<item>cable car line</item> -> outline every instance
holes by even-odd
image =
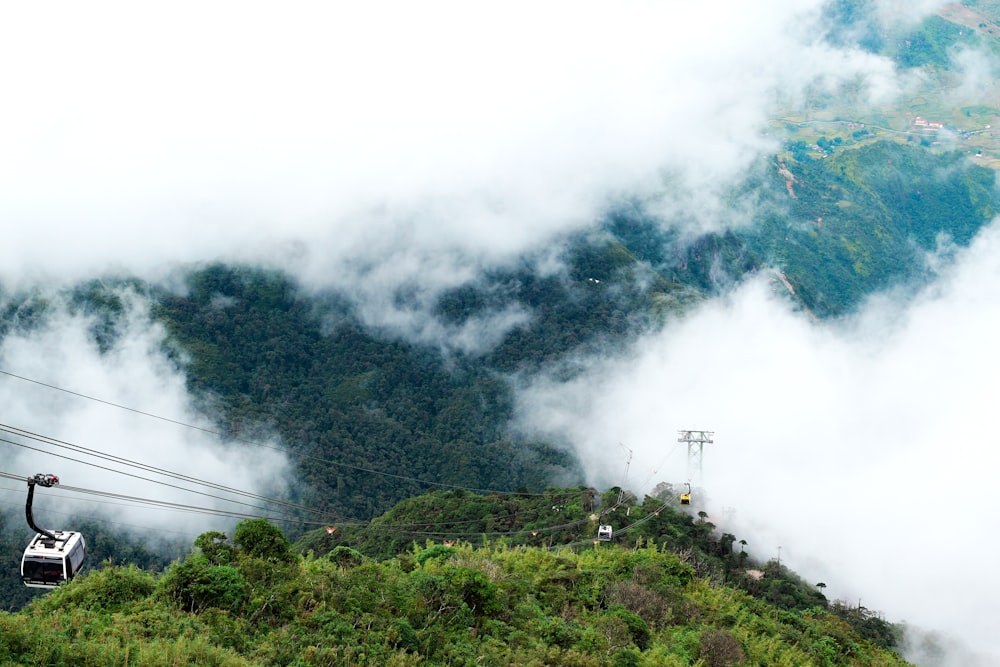
[[[426,537],[469,537],[512,536],[530,534],[539,534],[567,529],[591,522],[589,518],[557,525],[535,528],[526,528],[510,531],[496,531],[464,532],[444,531],[440,532],[428,531],[396,530],[392,532],[402,535]],[[374,529],[378,526],[369,526]]]
[[[593,520],[588,518],[559,525],[533,529],[523,529],[515,531],[499,531],[468,533],[446,532],[408,531],[394,531],[402,535],[422,537],[455,538],[465,537],[484,538],[495,536],[507,536],[522,535],[528,533],[535,533],[552,532],[577,526],[588,523]],[[659,507],[640,519],[616,531],[616,534],[626,533],[656,516],[664,509],[668,507],[668,503],[663,503]],[[557,545],[561,547],[569,547],[580,546],[590,543],[591,539]],[[372,525],[371,528],[377,528],[377,525]],[[615,509],[620,505],[616,504]]]
[[[97,402],[145,416],[215,435],[221,435],[211,430],[143,411],[120,404],[88,395],[19,375],[0,369],[0,374],[4,375],[66,393],[89,400]]]
[[[321,522],[265,516],[235,511],[201,507],[179,503],[145,498],[124,494],[70,486],[60,485],[62,489],[70,492],[120,500],[167,510],[182,511],[232,518],[261,518],[272,521],[297,523],[303,525],[320,526]],[[457,538],[468,537],[486,540],[491,537],[517,536],[530,533],[534,536],[543,533],[551,533],[580,526],[594,520],[589,518],[551,526],[533,528],[526,528],[514,531],[479,531],[470,533],[451,531],[432,531],[390,530],[396,534],[414,537],[441,538]],[[628,532],[648,521],[669,506],[664,503],[647,515],[616,531],[617,535]],[[340,525],[365,525],[370,528],[385,530],[395,526],[374,524],[370,522],[359,522],[355,524],[346,523]],[[0,478],[24,480],[25,477],[0,471]],[[586,544],[587,539],[575,542],[560,544],[561,548],[578,546]],[[609,511],[617,508],[620,503],[616,503]]]
[[[321,522],[311,522],[311,525],[321,525],[329,522],[330,517],[343,525],[365,524],[362,520],[341,515],[334,512],[318,510],[305,506],[272,499],[190,477],[139,463],[134,463],[121,457],[103,454],[90,449],[35,434],[19,429],[0,424],[0,432],[14,432],[27,438],[56,446],[62,446],[73,451],[81,451],[87,454],[94,452],[93,456],[145,469],[149,469],[169,476],[192,481],[225,490],[302,510],[323,516],[328,520]],[[41,449],[6,439],[0,437],[0,441],[62,458],[145,481],[149,481],[169,487],[266,511],[270,511],[269,508],[223,497],[149,478]],[[479,518],[456,521],[447,521],[430,524],[423,522],[415,522],[395,524],[377,524],[385,528],[394,527],[447,526],[478,522]],[[510,518],[522,512],[516,512],[496,519]],[[12,479],[23,481],[25,477],[13,476]],[[543,510],[538,509],[534,511],[536,515]],[[566,492],[566,496],[578,492]],[[551,494],[555,496],[564,494]]]
[[[141,476],[89,462],[6,439],[0,437],[0,441],[20,447],[36,451],[68,460],[141,480],[200,495],[264,511],[270,511],[268,508],[196,490]],[[320,513],[342,520],[343,518],[331,513]],[[318,509],[310,511],[319,513]],[[323,522],[314,522],[318,525]]]
[[[101,516],[72,514],[56,510],[45,509],[46,514],[52,514],[91,521],[144,530],[150,530],[149,526],[144,526],[130,523],[114,521]],[[171,533],[188,538],[196,538],[200,532],[192,531],[186,532],[160,528],[157,528],[155,532],[160,533],[166,532]],[[104,501],[80,499],[80,502],[123,505],[123,503],[108,503]],[[0,487],[0,491],[12,492],[20,494],[24,494],[21,489],[12,489],[5,487]],[[50,497],[68,498],[70,497],[56,494],[48,494]],[[10,507],[19,507],[21,503],[14,504],[5,502]]]
[[[341,516],[331,512],[323,512],[302,506],[302,508],[326,516],[335,518],[338,524],[347,526],[366,525],[386,530],[391,529],[401,533],[425,534],[423,532],[401,530],[406,528],[450,526],[477,522],[481,519],[473,519],[456,521],[393,523],[372,523],[349,517]],[[149,481],[177,489],[187,491],[269,512],[268,508],[214,495],[117,470],[5,439],[0,437],[0,441],[98,468],[121,474],[145,481]],[[198,511],[202,508],[197,508],[185,510],[178,507],[165,507],[162,501],[146,501],[142,499],[112,494],[107,494],[111,497],[126,499],[135,504],[145,504],[154,509],[172,509],[176,511]],[[223,510],[212,513],[224,516],[264,518],[257,514],[239,513]],[[287,516],[278,520],[314,526],[324,525],[331,522],[307,521],[293,519]],[[21,481],[26,477],[0,472],[0,477]],[[471,533],[453,532],[449,535],[482,535],[482,531]],[[523,512],[515,512],[495,519],[511,518]],[[533,513],[537,516],[543,509],[536,509]],[[551,530],[554,528],[538,528],[539,531]],[[96,495],[103,495],[103,492],[92,491]],[[64,489],[74,488],[64,485],[60,485]],[[4,430],[0,424],[0,431]],[[530,532],[530,528],[523,532]]]
[[[0,438],[0,442],[5,442],[20,447],[36,451],[111,472],[128,476],[134,478],[201,495],[258,509],[267,509],[257,506],[251,505],[248,503],[187,488],[165,482],[144,477],[130,473],[74,458],[21,443],[2,438]]]
[[[180,480],[192,482],[205,486],[228,492],[293,508],[320,513],[319,511],[300,505],[233,488],[214,482],[204,480],[121,457],[35,433],[17,427],[4,424],[0,424],[0,431],[6,432],[49,444],[69,449],[103,459],[120,463]]]
[[[623,533],[626,533],[632,530],[638,526],[650,520],[655,516],[668,507],[668,503],[663,503],[658,509],[654,510],[645,516],[615,531],[615,535],[618,536]],[[559,545],[563,547],[568,547],[581,546],[587,544],[587,539],[575,542]],[[601,540],[591,540],[596,543]]]
[[[320,526],[326,522],[314,521],[285,517],[279,517],[215,508],[202,507],[180,503],[146,498],[111,492],[88,489],[60,484],[59,488],[71,492],[128,501],[133,503],[167,509],[172,509],[216,516],[222,516],[234,518],[261,518],[276,522],[295,523],[303,525]],[[23,481],[27,477],[0,472],[0,476],[9,479],[18,479]],[[348,523],[343,525],[352,525]]]
[[[193,513],[191,509],[178,509],[163,507],[159,507],[151,503],[129,502],[115,502],[92,499],[83,499],[63,494],[53,493],[49,492],[46,497],[57,498],[67,500],[73,500],[77,502],[95,503],[105,505],[112,505],[122,507],[131,507],[134,505],[143,505],[150,509],[157,509],[165,511],[169,511]],[[24,492],[20,489],[14,489],[0,486],[0,491],[22,494]],[[60,512],[53,510],[46,510],[46,513],[53,513],[60,514],[64,516],[75,517],[80,515],[64,512]],[[104,520],[97,517],[88,517],[84,516],[80,518],[88,518],[96,520]],[[24,477],[13,477],[23,482]]]
[[[450,521],[430,522],[414,521],[403,523],[377,523],[378,517],[369,521],[373,527],[387,527],[398,528],[417,527],[446,526],[476,523],[484,520],[480,518]],[[533,516],[536,518],[546,510],[541,507],[537,507],[514,511],[506,515],[494,516],[490,517],[495,521],[514,518],[520,516]],[[560,497],[564,495],[576,495],[583,490],[575,490],[577,491],[568,492],[561,494],[550,494],[554,497]],[[557,506],[553,506],[553,511],[558,511]]]
[[[87,455],[180,480],[198,484],[237,495],[260,500],[288,508],[340,519],[346,518],[331,512],[326,512],[305,506],[244,491],[216,483],[145,464],[45,436],[4,424],[0,424],[0,432],[4,432]],[[46,453],[80,463],[174,488],[259,509],[266,509],[245,502],[223,497],[122,471],[40,449],[6,439],[0,438],[0,442],[5,442],[29,449]]]
[[[110,406],[169,423],[203,432],[222,439],[274,450],[280,453],[328,465],[404,481],[413,482],[427,486],[458,490],[464,490],[482,494],[502,494],[526,497],[541,497],[554,494],[507,491],[464,486],[437,481],[430,481],[404,475],[382,471],[323,458],[270,445],[264,443],[228,435],[218,431],[158,415],[37,380],[0,369],[0,374]]]
[[[180,511],[233,518],[263,518],[274,521],[293,523],[305,526],[323,526],[325,522],[312,521],[290,518],[282,518],[229,510],[201,507],[180,503],[145,498],[119,493],[88,489],[60,484],[61,489],[76,493],[120,500],[157,509]],[[451,525],[448,521],[435,524],[382,524],[359,521],[341,521],[337,524],[344,526],[366,526],[373,529],[396,533],[402,535],[432,537],[467,537],[521,535],[529,533],[546,533],[567,529],[588,523],[592,519],[588,518],[550,526],[522,529],[514,531],[479,531],[471,532],[402,530],[402,526],[415,525]],[[23,481],[26,477],[0,471],[0,478]]]
[[[465,524],[478,522],[483,519],[474,519],[451,522],[447,521],[434,523],[422,522],[396,523],[379,523],[375,519],[366,524],[374,529],[385,528],[390,528],[399,534],[437,536],[465,536],[496,535],[509,535],[536,532],[547,532],[575,526],[594,520],[589,515],[588,518],[558,525],[533,528],[526,528],[515,531],[481,531],[471,532],[439,531],[433,532],[409,530],[404,529],[408,527],[427,527]],[[604,510],[604,513],[615,511],[623,503],[618,500],[615,504]],[[500,517],[493,517],[493,520],[511,518],[517,516],[517,512]],[[538,509],[534,511],[536,516],[544,510]]]
[[[325,522],[303,520],[285,517],[275,517],[223,509],[199,507],[181,503],[144,498],[123,494],[93,490],[70,486],[63,486],[67,491],[129,501],[142,504],[172,509],[177,509],[204,514],[237,518],[261,518],[277,522],[289,522],[301,524],[319,526]]]

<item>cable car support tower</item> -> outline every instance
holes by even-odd
[[[687,472],[689,480],[696,476],[698,485],[702,484],[703,468],[703,448],[705,444],[713,444],[714,431],[694,430],[679,430],[678,443],[687,443]]]

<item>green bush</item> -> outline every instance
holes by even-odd
[[[433,545],[417,553],[416,560],[420,565],[424,565],[428,560],[437,559],[447,559],[458,551],[455,547],[448,546],[437,544],[439,545]]]
[[[188,557],[184,562],[176,564],[170,568],[161,583],[163,591],[186,611],[197,612],[210,607],[226,610],[235,613],[240,612],[250,596],[247,583],[239,569],[226,565],[211,565],[202,555]]]
[[[155,590],[156,584],[152,575],[131,565],[127,567],[107,567],[103,569],[89,572],[74,579],[71,585],[63,587],[46,597],[40,604],[49,609],[63,605],[73,605],[83,609],[113,612],[119,611],[129,603],[144,599]]]
[[[264,519],[251,519],[242,521],[236,527],[233,539],[234,544],[247,555],[267,561],[279,563],[293,563],[297,557],[292,548],[291,544],[281,530]]]
[[[354,567],[363,563],[365,559],[361,553],[354,549],[344,546],[338,546],[331,551],[328,555],[328,559],[332,562],[344,567]]]

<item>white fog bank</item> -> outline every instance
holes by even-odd
[[[40,328],[13,331],[0,342],[0,370],[35,381],[31,382],[6,374],[0,375],[0,403],[3,407],[0,424],[122,459],[269,498],[281,498],[285,494],[289,468],[278,442],[265,442],[265,448],[230,442],[212,432],[218,429],[187,393],[183,371],[163,353],[164,330],[152,323],[142,301],[123,292],[127,312],[120,323],[120,336],[108,351],[101,352],[91,335],[92,318],[72,313],[56,302]],[[25,477],[39,473],[55,473],[63,485],[203,508],[272,516],[276,506],[88,453],[5,432],[0,434],[1,471]],[[232,523],[229,518],[154,508],[139,503],[75,493],[58,488],[36,490],[36,522],[66,530],[72,526],[52,526],[72,513],[127,525],[130,532],[174,531],[182,525],[188,534],[224,528]],[[26,486],[7,479],[1,499],[6,509],[23,509]],[[60,391],[39,383],[49,384],[69,391]]]
[[[1000,456],[993,423],[996,381],[1000,374],[1000,317],[1000,227],[994,224],[930,287],[903,308],[875,298],[855,319],[819,324],[794,307],[773,283],[762,277],[725,298],[711,301],[612,359],[590,362],[585,373],[569,383],[539,380],[520,397],[524,425],[529,431],[564,443],[582,456],[596,484],[620,484],[624,458],[616,443],[622,442],[636,452],[632,470],[655,471],[629,477],[641,495],[659,481],[686,482],[686,451],[676,445],[678,429],[713,429],[716,443],[704,447],[704,484],[712,517],[732,516],[723,528],[750,542],[748,549],[761,561],[777,557],[807,578],[828,583],[827,594],[883,611],[890,621],[904,620],[958,637],[974,648],[1000,656],[994,621],[1000,583],[991,575],[998,539],[992,530]]]

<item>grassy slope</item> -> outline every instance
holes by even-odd
[[[85,574],[15,614],[0,613],[0,664],[95,665],[419,665],[735,665],[905,665],[898,655],[867,640],[842,612],[820,603],[796,607],[721,583],[700,549],[708,530],[668,507],[666,527],[687,524],[697,538],[677,553],[678,539],[667,530],[657,539],[630,534],[626,542],[553,549],[512,545],[504,540],[477,547],[470,544],[411,546],[391,558],[371,559],[345,546],[300,558],[267,525],[257,525],[230,541],[219,535],[199,537],[199,548],[159,577],[131,567],[111,567]],[[473,504],[479,514],[492,505],[494,518],[510,509],[511,498],[484,499],[436,492],[400,508],[393,521],[436,505],[443,514]],[[787,584],[794,579],[779,569],[765,576]]]

